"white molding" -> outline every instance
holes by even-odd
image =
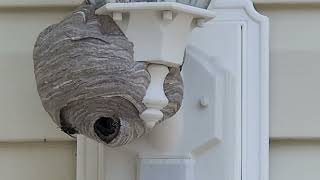
[[[242,180],[269,180],[269,23],[268,18],[259,14],[255,9],[251,1],[227,1],[219,0],[214,3],[212,7],[218,13],[216,20],[225,21],[238,21],[243,23],[244,33],[244,47],[247,47],[243,59],[243,87],[244,87],[242,96],[243,100],[242,135]],[[260,78],[251,77],[250,74],[254,74],[257,68]],[[247,15],[247,18],[242,14],[240,10],[244,10]],[[219,17],[219,12],[224,14]],[[259,93],[255,96],[251,93]],[[258,50],[258,54],[254,52]]]
[[[92,140],[81,135],[78,135],[77,138],[77,180],[103,180],[103,178],[101,178],[101,171],[98,170],[102,167],[104,167],[103,163],[101,163],[101,159],[98,159],[104,155],[100,153],[101,149],[100,145]]]

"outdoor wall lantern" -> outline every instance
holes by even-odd
[[[213,180],[268,180],[268,20],[256,12],[250,0],[217,0],[213,2],[207,0],[189,1],[148,2],[88,0],[72,14],[59,23],[49,27],[40,34],[34,47],[34,68],[39,94],[45,109],[60,128],[69,135],[78,134],[77,173],[77,180]]]

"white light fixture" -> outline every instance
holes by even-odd
[[[131,3],[108,3],[95,12],[99,15],[110,15],[129,39],[134,45],[134,57],[135,61],[141,61],[150,63],[148,67],[148,71],[151,76],[151,82],[143,101],[147,108],[140,116],[144,121],[146,126],[150,129],[154,127],[157,122],[163,119],[163,114],[161,111],[168,103],[163,87],[164,80],[169,72],[169,67],[178,67],[182,65],[188,38],[193,28],[197,26],[203,26],[203,23],[213,18],[216,14],[211,11],[174,2],[135,2]]]
[[[195,17],[192,24],[204,27],[194,29],[188,41],[182,73],[184,80],[184,101],[180,111],[172,118],[156,126],[149,135],[121,148],[111,149],[81,136],[78,142],[78,180],[97,179],[129,180],[133,179],[142,180],[157,179],[178,180],[210,180],[214,179],[225,180],[268,180],[268,137],[268,88],[269,77],[268,70],[268,19],[256,12],[250,0],[216,0],[211,3],[208,10],[216,12],[216,18],[204,24],[206,18]],[[161,9],[158,15],[158,22],[167,23],[175,20],[176,11],[172,9]],[[117,22],[123,30],[129,30],[128,16],[134,14],[135,10],[131,12],[106,10],[105,14],[116,12],[114,17],[121,17],[116,13],[121,12],[122,21]],[[141,38],[148,37],[137,31],[132,31],[131,37],[137,32]],[[161,66],[171,67],[171,63],[160,63]],[[147,38],[151,44],[157,43]],[[173,173],[170,177],[165,173]],[[161,31],[161,26],[155,26]],[[160,62],[150,62],[154,65]]]

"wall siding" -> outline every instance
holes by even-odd
[[[312,139],[320,137],[320,130],[319,132],[320,123],[319,119],[320,115],[319,106],[320,108],[320,83],[316,81],[320,74],[320,63],[319,58],[320,54],[319,47],[320,38],[319,34],[320,30],[320,7],[308,6],[264,6],[258,5],[257,7],[260,12],[270,18],[271,44],[270,51],[270,89],[271,97],[270,102],[271,138],[284,139]]]
[[[33,62],[32,57],[33,45],[38,34],[47,26],[60,20],[74,8],[75,4],[65,3],[70,1],[41,1],[40,5],[36,6],[37,1],[27,0],[29,1],[6,1],[0,0],[0,83],[1,83],[0,96],[0,179],[7,180],[69,180],[76,180],[76,143],[69,137],[62,133],[52,121],[42,107],[37,91],[33,71]],[[69,7],[62,7],[61,5]]]
[[[0,7],[5,8],[9,8],[14,7],[12,8],[23,7],[71,7],[76,6],[82,3],[84,1],[82,0],[0,0]]]
[[[320,115],[319,106],[320,108],[320,84],[318,80],[320,76],[320,48],[319,44],[320,38],[319,34],[320,30],[320,6],[315,6],[318,2],[299,1],[296,4],[289,0],[282,4],[278,1],[272,4],[264,3],[256,4],[257,9],[263,14],[269,17],[270,21],[271,48],[270,57],[270,114],[271,125],[270,132],[271,137],[270,154],[270,180],[315,180],[320,178],[319,164],[320,160],[320,130],[319,132],[320,123],[319,119]]]
[[[301,140],[303,141],[291,140],[282,140],[280,141],[272,141],[271,145],[270,156],[270,180],[318,180],[320,176],[320,170],[319,172],[320,162],[320,141]]]
[[[38,8],[25,8],[9,9],[0,9],[0,64],[0,80],[1,84],[0,95],[0,142],[25,141],[41,141],[45,139],[48,141],[71,140],[68,136],[64,135],[51,120],[42,107],[40,99],[37,92],[33,70],[33,63],[32,56],[34,43],[39,33],[50,24],[57,22],[72,10],[65,8],[54,9]]]
[[[3,180],[75,180],[76,155],[75,142],[61,142],[59,143],[0,143],[0,179]]]

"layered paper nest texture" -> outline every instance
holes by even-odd
[[[102,142],[111,147],[121,146],[129,143],[145,134],[147,130],[139,115],[147,108],[142,102],[150,82],[150,76],[147,70],[148,63],[142,62],[135,62],[133,58],[133,48],[134,44],[129,41],[121,30],[109,16],[96,16],[94,13],[97,6],[84,4],[73,13],[62,21],[47,28],[39,35],[34,48],[34,69],[38,90],[43,106],[57,125],[65,132],[69,134],[82,134],[97,141]],[[169,103],[162,111],[164,115],[164,120],[174,115],[181,106],[183,94],[183,85],[179,68],[170,68],[170,72],[167,76],[163,87]]]

